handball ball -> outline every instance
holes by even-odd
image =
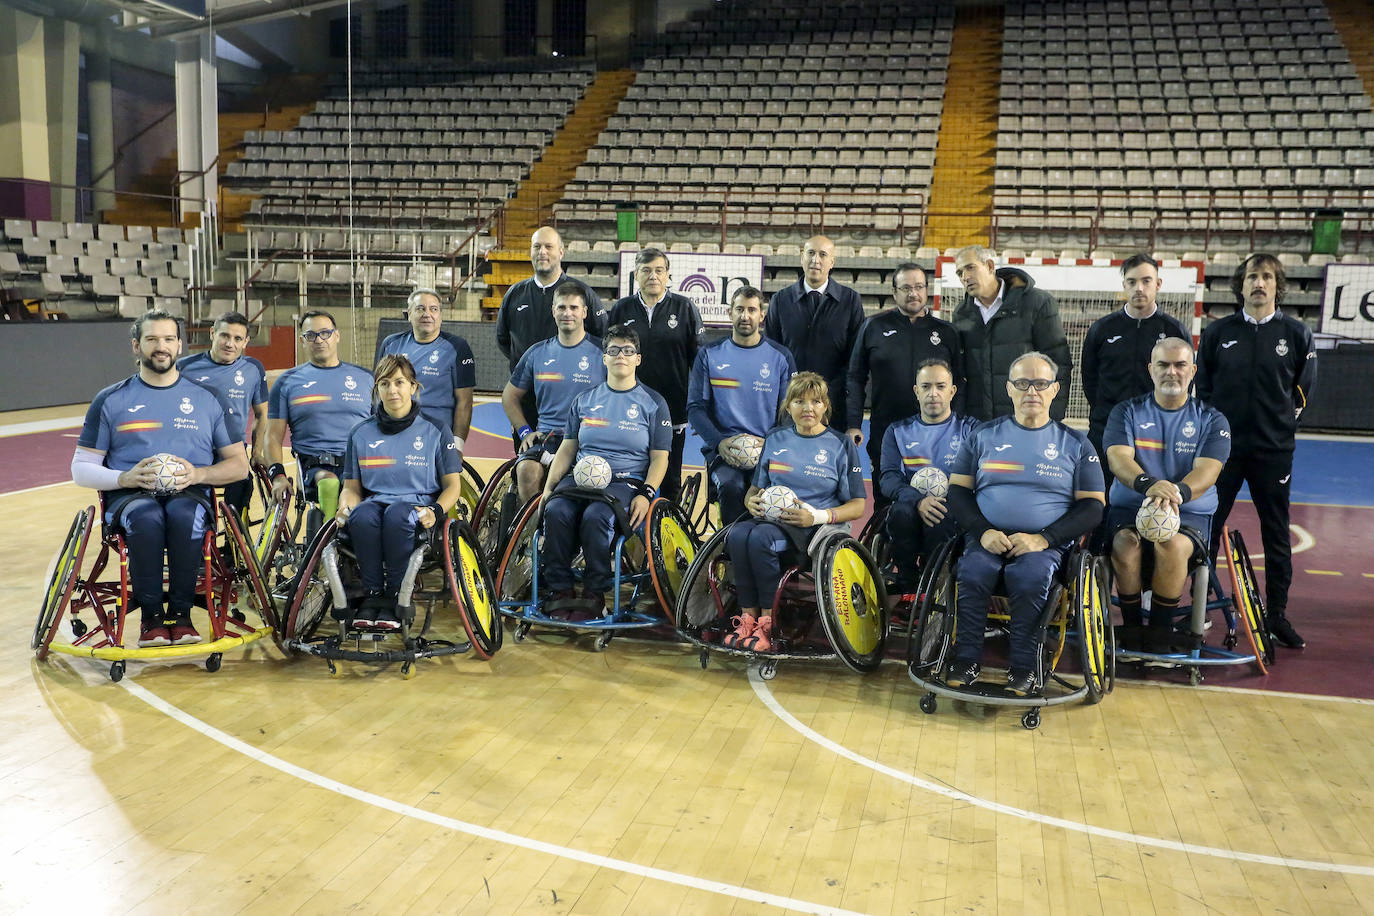
[[[596,455],[587,455],[578,460],[573,473],[576,486],[600,490],[608,486],[612,479],[612,470],[606,459]]]
[[[760,495],[764,506],[764,518],[773,521],[780,520],[783,510],[797,505],[798,501],[794,491],[786,486],[775,485],[764,489]]]
[[[742,434],[735,437],[733,441],[723,454],[723,459],[731,466],[743,469],[752,469],[757,465],[763,446],[763,440],[755,436]]]
[[[1180,519],[1178,512],[1174,510],[1171,504],[1152,505],[1143,502],[1136,516],[1136,529],[1145,540],[1155,543],[1166,542],[1179,531]]]
[[[173,491],[177,484],[177,478],[185,473],[184,466],[172,455],[168,453],[159,453],[153,456],[156,479],[155,483],[156,491],[165,493]]]
[[[911,479],[910,485],[922,494],[939,498],[946,498],[948,491],[948,477],[940,468],[932,466],[925,466],[918,469]]]

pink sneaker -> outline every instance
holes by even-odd
[[[735,627],[734,631],[725,635],[722,641],[724,646],[736,648],[745,648],[744,644],[745,640],[753,636],[756,624],[756,618],[749,614],[742,614],[731,619]]]
[[[772,615],[762,615],[757,620],[756,627],[748,640],[740,639],[740,647],[749,649],[758,652],[767,652],[772,650],[771,639],[771,631],[773,623]]]

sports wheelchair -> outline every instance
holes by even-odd
[[[767,681],[775,677],[779,660],[839,660],[859,674],[874,671],[883,659],[887,634],[888,608],[887,592],[875,560],[845,525],[826,525],[815,534],[808,545],[809,568],[795,566],[785,569],[771,606],[773,621],[772,650],[764,651],[725,645],[723,641],[739,611],[731,561],[725,549],[730,525],[716,531],[698,551],[684,578],[677,600],[676,621],[680,635],[699,649],[702,669],[708,667],[711,652],[759,661],[759,675]],[[823,642],[814,632],[818,617],[825,637]]]
[[[908,667],[911,680],[926,692],[918,702],[923,713],[934,714],[939,696],[993,706],[1025,707],[1020,724],[1031,730],[1040,724],[1041,708],[1079,701],[1095,705],[1115,686],[1114,632],[1108,624],[1108,594],[1101,585],[1099,559],[1077,546],[1061,562],[1037,625],[1037,692],[1025,697],[1014,695],[999,685],[982,682],[952,688],[945,681],[954,639],[957,611],[957,562],[965,546],[962,535],[943,542],[933,553],[923,570],[917,592],[914,638],[908,644]],[[1069,642],[1074,642],[1084,683],[1076,687],[1057,672]],[[989,621],[1008,621],[1005,599],[995,597]]]
[[[1191,581],[1191,605],[1180,607],[1172,629],[1116,627],[1115,654],[1117,661],[1187,668],[1190,684],[1195,685],[1203,680],[1202,668],[1254,664],[1261,675],[1274,658],[1274,645],[1266,624],[1264,604],[1241,532],[1223,529],[1222,542],[1226,550],[1232,596],[1227,599],[1209,556],[1206,534],[1186,525],[1179,530],[1193,543],[1187,571]],[[1225,626],[1220,645],[1207,644],[1208,613],[1220,610]],[[1142,550],[1141,581],[1148,584],[1153,563],[1153,550]],[[1112,594],[1111,564],[1109,558],[1103,558],[1104,593]],[[1243,633],[1250,652],[1236,651]]]
[[[626,509],[604,491],[573,486],[554,491],[550,499],[573,499],[604,502],[613,508],[617,526],[612,541],[612,571],[611,602],[602,615],[592,617],[547,606],[547,601],[540,593],[540,555],[543,537],[544,517],[541,495],[533,497],[520,512],[504,550],[496,581],[501,613],[515,621],[514,640],[523,641],[535,625],[596,634],[594,648],[601,652],[620,631],[672,624],[675,604],[684,576],[698,550],[698,542],[688,521],[677,504],[661,497],[653,500],[642,526],[632,529]],[[580,574],[575,561],[574,574]]]
[[[84,575],[82,571],[86,550],[97,521],[104,516],[103,493],[98,508],[90,505],[76,515],[46,577],[42,604],[30,645],[41,661],[51,652],[110,661],[109,676],[116,683],[124,677],[129,659],[146,661],[203,656],[207,672],[219,671],[225,651],[249,644],[273,633],[279,624],[243,520],[220,499],[212,504],[212,521],[202,539],[202,562],[196,586],[196,605],[208,613],[210,638],[190,645],[143,648],[137,647],[138,621],[130,628],[135,645],[124,644],[129,604],[128,549],[124,534],[118,527],[101,527],[97,557]],[[69,608],[71,642],[55,640]],[[247,605],[261,625],[250,623],[241,606]],[[101,576],[112,563],[119,575],[102,580]],[[86,612],[93,614],[93,622],[82,616]]]
[[[477,539],[465,520],[446,516],[424,534],[422,541],[412,552],[398,597],[400,624],[399,632],[357,627],[353,618],[365,594],[347,532],[331,517],[306,547],[304,560],[283,613],[283,647],[291,654],[308,654],[325,658],[332,677],[342,674],[341,660],[375,663],[400,662],[402,677],[409,678],[416,674],[415,663],[420,659],[472,652],[483,660],[490,659],[501,647],[503,639],[489,568],[481,558]],[[458,641],[430,637],[436,603],[450,599],[457,609],[466,640]],[[390,636],[400,640],[394,648],[381,647]],[[425,607],[417,627],[417,604]],[[336,625],[330,633],[327,617]]]

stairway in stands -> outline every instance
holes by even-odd
[[[993,197],[1002,46],[1003,9],[999,6],[960,6],[957,10],[950,50],[950,58],[930,193],[930,208],[923,244],[942,249],[989,242]]]
[[[492,291],[481,303],[484,316],[493,317],[508,286],[530,277],[528,241],[535,230],[549,219],[553,205],[560,199],[564,186],[570,181],[625,96],[636,75],[634,70],[606,70],[599,73],[521,185],[516,195],[507,203],[498,246],[486,255],[492,269],[485,279]]]
[[[1326,8],[1349,55],[1351,63],[1364,85],[1366,93],[1374,98],[1374,31],[1370,27],[1371,6],[1368,0],[1326,0]]]

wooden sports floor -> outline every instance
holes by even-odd
[[[416,679],[354,663],[332,680],[319,659],[288,660],[267,640],[228,655],[215,675],[193,662],[130,665],[127,678],[112,684],[106,663],[57,655],[38,663],[29,649],[45,569],[88,491],[61,484],[0,488],[0,617],[10,637],[0,644],[0,913],[576,913],[583,914],[910,913],[1358,913],[1374,911],[1374,696],[1371,688],[1374,509],[1348,495],[1305,510],[1311,549],[1294,557],[1309,649],[1282,653],[1269,680],[1245,670],[1191,688],[1179,677],[1123,680],[1101,705],[1048,708],[1037,731],[1023,730],[1015,713],[944,700],[935,715],[922,715],[904,665],[894,662],[863,679],[838,665],[783,664],[771,682],[725,659],[702,671],[695,652],[667,641],[618,639],[600,654],[584,639],[535,634],[485,663],[466,656],[424,662]],[[0,435],[21,446],[26,422],[81,415],[80,407],[0,415]],[[60,461],[25,445],[30,462],[7,460],[3,478],[41,458],[53,480],[64,480],[75,429],[65,430]],[[1252,511],[1242,505],[1242,526],[1257,549]],[[1357,446],[1367,468],[1374,444]]]

